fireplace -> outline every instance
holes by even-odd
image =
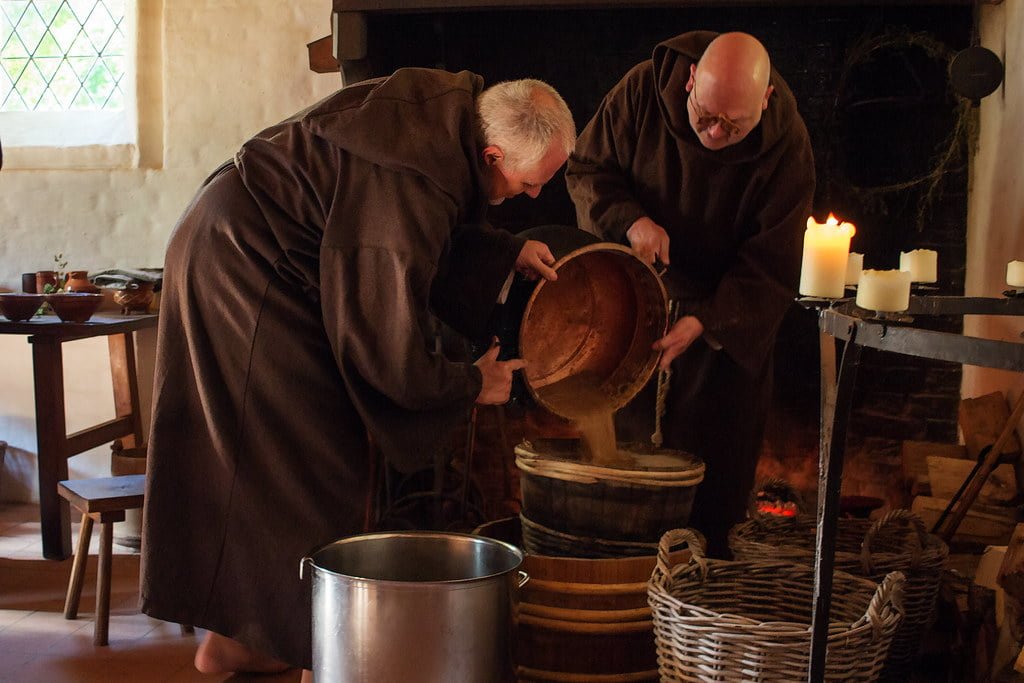
[[[858,225],[851,250],[865,254],[865,268],[897,269],[900,252],[925,247],[939,253],[937,294],[962,295],[964,287],[969,139],[976,112],[950,89],[947,69],[952,56],[973,43],[973,12],[969,0],[856,3],[824,0],[814,3],[711,1],[628,2],[565,0],[446,2],[442,0],[334,0],[332,35],[311,45],[311,60],[323,70],[340,68],[344,83],[385,74],[405,65],[474,70],[488,82],[521,77],[539,77],[560,90],[582,129],[609,88],[661,40],[692,29],[743,30],[759,37],[795,94],[811,135],[818,181],[813,213],[821,221],[831,212]],[[843,494],[879,497],[897,506],[906,504],[898,482],[900,447],[904,439],[955,443],[961,377],[959,365],[867,351],[856,389]],[[784,322],[775,352],[776,391],[758,473],[789,480],[813,504],[817,484],[819,347],[816,315],[794,303]],[[507,202],[490,213],[493,222],[514,231],[541,224],[572,224],[576,218],[562,178],[556,176],[537,200]],[[939,330],[960,331],[960,318],[936,321]],[[512,421],[506,436],[514,441],[519,435]]]

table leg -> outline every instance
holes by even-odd
[[[822,330],[819,334],[820,366],[820,415],[824,421],[826,415],[831,415],[834,407],[837,376],[836,353],[836,337]]]
[[[116,416],[118,417],[129,416],[131,420],[132,434],[124,438],[124,445],[129,448],[141,446],[143,441],[142,424],[138,386],[133,333],[127,332],[108,336],[108,343]]]
[[[36,338],[32,344],[36,418],[41,532],[44,558],[62,560],[71,555],[71,537],[69,504],[58,494],[58,482],[68,478],[67,454],[65,448],[67,435],[65,412],[62,351],[61,342],[55,339]]]

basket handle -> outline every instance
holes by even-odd
[[[871,558],[871,546],[877,534],[891,523],[897,521],[911,525],[916,532],[914,536],[916,543],[912,544],[911,550],[911,561],[910,568],[916,570],[921,560],[924,549],[927,543],[927,532],[923,522],[919,516],[914,513],[904,509],[894,509],[882,516],[869,528],[862,543],[860,560],[862,568],[865,574],[870,575],[874,573],[873,564]]]
[[[660,539],[654,575],[662,577],[663,581],[672,576],[672,562],[670,555],[672,547],[685,542],[691,551],[690,563],[696,563],[700,568],[702,582],[707,573],[707,562],[704,552],[704,548],[699,537],[689,529],[682,528],[666,531]]]
[[[904,601],[904,595],[905,575],[900,571],[889,572],[876,589],[868,606],[865,616],[873,628],[873,635],[876,640],[881,637],[884,626],[884,620],[883,613],[887,605],[899,613],[902,619],[905,614]]]

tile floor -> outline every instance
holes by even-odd
[[[111,615],[109,626],[109,647],[95,646],[92,641],[94,625],[91,600],[82,599],[78,620],[65,620],[61,611],[52,612],[0,609],[0,683],[108,683],[118,681],[137,683],[179,683],[225,681],[298,682],[298,671],[273,676],[203,675],[195,670],[192,661],[196,645],[203,632],[197,628],[195,635],[182,635],[178,625],[160,621],[139,613],[125,614],[122,608]],[[0,558],[38,560],[42,558],[37,505],[0,503]],[[90,563],[95,563],[95,550],[98,546],[99,525],[95,525]],[[128,553],[132,551],[114,544],[114,553]],[[77,539],[79,523],[73,523],[72,538]],[[66,563],[69,573],[71,566],[69,559]]]

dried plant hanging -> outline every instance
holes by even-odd
[[[954,52],[948,45],[929,33],[894,30],[865,39],[852,47],[844,60],[834,102],[825,122],[833,142],[827,149],[826,167],[834,174],[825,185],[826,195],[838,189],[852,202],[885,216],[895,195],[906,192],[904,200],[916,200],[915,229],[922,233],[930,209],[941,198],[945,176],[964,170],[969,146],[977,142],[977,113],[970,100],[957,96],[947,75]]]

